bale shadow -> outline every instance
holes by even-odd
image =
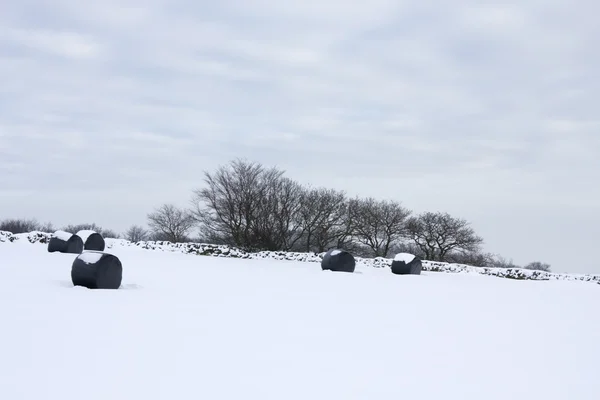
[[[75,288],[83,288],[79,286],[75,286],[71,281],[64,280],[66,281],[56,281],[56,283],[59,287],[72,289]],[[143,286],[136,284],[122,284],[119,288],[118,290],[136,290],[141,289],[144,287]]]

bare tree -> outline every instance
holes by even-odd
[[[468,251],[466,252],[452,252],[448,254],[446,261],[451,263],[462,264],[479,267],[498,267],[502,265],[508,265],[506,261],[501,261],[495,258],[493,254],[476,251]]]
[[[48,222],[41,224],[38,229],[39,231],[47,233],[52,233],[56,231],[55,227],[54,226],[51,222]]]
[[[7,219],[0,222],[0,231],[6,231],[10,232],[14,234],[28,233],[34,231],[40,231],[41,225],[37,220],[33,219]]]
[[[400,203],[394,201],[378,200],[371,198],[364,199],[353,199],[350,203],[350,216],[354,224],[353,231],[355,239],[360,243],[371,249],[374,257],[384,257],[388,255],[392,245],[407,235],[407,220],[411,213],[408,209],[402,207]]]
[[[162,241],[173,242],[171,236],[171,235],[160,232],[149,232],[148,237],[148,241]],[[187,237],[185,240],[179,242],[186,242],[188,241]]]
[[[434,261],[446,261],[449,254],[454,251],[473,252],[479,251],[480,247],[483,243],[483,239],[477,235],[466,220],[452,217],[447,213],[440,213],[426,212],[410,219],[408,225],[408,230],[411,238],[424,254],[426,259]]]
[[[457,259],[460,253],[464,253],[462,259],[473,259],[482,241],[465,222],[441,213],[427,213],[415,218],[409,218],[411,212],[396,202],[370,199],[349,201],[343,192],[325,189],[306,189],[291,179],[284,177],[284,172],[276,168],[267,168],[258,163],[238,159],[218,168],[213,172],[204,172],[204,187],[194,190],[192,200],[194,217],[199,224],[202,239],[214,243],[232,245],[249,250],[286,250],[298,249],[321,252],[334,247],[352,249],[363,252],[368,247],[375,256],[387,255],[402,238],[410,238],[420,253],[430,259],[445,259],[452,253]]]
[[[109,229],[103,229],[101,235],[105,238],[118,239],[120,238],[120,234],[113,230]]]
[[[203,236],[218,243],[225,243],[248,249],[261,250],[290,250],[302,237],[302,228],[299,215],[301,207],[302,187],[297,183],[283,176],[284,172],[276,168],[267,169],[258,163],[241,160],[234,160],[228,165],[219,167],[214,173],[205,172],[205,187],[194,191],[192,202],[194,206],[194,216],[202,225]]]
[[[491,259],[489,266],[493,268],[501,268],[505,269],[512,268],[521,268],[520,266],[514,263],[512,259],[507,260],[507,259],[498,255],[494,255]]]
[[[145,241],[148,239],[149,233],[147,230],[142,227],[138,225],[134,225],[129,228],[125,234],[125,239],[130,241],[136,243],[136,242]]]
[[[273,173],[266,182],[261,195],[261,202],[258,215],[253,226],[253,233],[256,240],[265,250],[279,250],[288,251],[293,248],[303,235],[302,222],[300,216],[302,201],[303,187],[291,179]]]
[[[148,215],[148,224],[153,233],[163,235],[166,240],[174,243],[187,241],[189,233],[196,224],[196,221],[192,214],[188,211],[177,207],[171,204],[164,204]]]
[[[304,244],[304,250],[322,252],[331,246],[337,246],[337,241],[342,238],[345,231],[347,219],[345,218],[347,211],[346,193],[330,189],[320,188],[318,189],[307,189],[302,197],[299,216],[301,221]]]
[[[195,207],[194,214],[197,220],[202,223],[202,229],[205,236],[221,242],[241,247],[252,247],[255,243],[252,228],[260,209],[265,171],[264,167],[257,163],[251,163],[241,160],[234,160],[229,165],[219,167],[214,173],[204,172],[206,188],[195,190],[192,201]]]
[[[413,242],[398,241],[393,243],[390,249],[390,253],[394,254],[403,253],[407,253],[412,254],[422,259],[425,258],[423,251]]]
[[[537,262],[532,262],[525,266],[524,268],[530,270],[535,270],[549,272],[551,271],[551,265],[549,264],[536,261]]]
[[[360,251],[361,245],[355,241],[354,235],[356,231],[356,221],[353,220],[352,212],[352,205],[350,201],[346,201],[344,205],[343,212],[338,224],[336,224],[333,230],[333,237],[335,240],[334,248],[342,248],[351,251]]]
[[[82,224],[71,224],[63,227],[61,230],[74,234],[75,234],[80,231],[85,230],[90,230],[102,234],[102,227],[98,225],[95,223],[84,223]]]

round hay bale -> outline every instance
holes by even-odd
[[[71,275],[72,281],[75,286],[82,286],[91,289],[117,289],[121,286],[122,278],[122,265],[120,261],[116,256],[107,253],[92,251],[86,251],[79,255],[74,261],[72,265]]]
[[[420,259],[414,255],[407,253],[398,253],[395,257],[391,265],[391,269],[392,273],[399,275],[420,275],[422,268],[422,263]]]
[[[323,270],[327,270],[339,272],[348,272],[353,273],[355,270],[356,262],[354,256],[348,252],[343,250],[333,249],[327,252],[324,256],[322,260],[321,265]]]
[[[97,251],[101,252],[105,250],[105,241],[103,237],[98,233],[94,231],[90,230],[82,230],[76,234],[83,240],[84,246],[84,250]]]
[[[56,231],[51,237],[48,243],[48,252],[56,252],[74,254],[79,254],[83,252],[84,248],[84,244],[82,240],[79,236],[67,232],[61,231]]]

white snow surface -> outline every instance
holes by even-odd
[[[85,243],[89,237],[90,236],[93,234],[97,233],[96,232],[92,230],[82,230],[77,233],[77,234],[83,241]]]
[[[55,400],[96,400],[217,399],[304,400],[308,399],[383,400],[405,398],[435,400],[566,400],[597,400],[599,391],[600,345],[599,286],[588,282],[559,280],[539,281],[501,279],[480,275],[425,272],[421,275],[395,276],[386,268],[375,268],[359,263],[355,274],[322,271],[318,263],[274,260],[209,257],[115,245],[109,252],[119,257],[124,266],[122,290],[95,290],[73,287],[69,274],[74,255],[47,252],[45,247],[22,240],[0,242],[0,344],[0,399]]]
[[[395,261],[402,261],[406,263],[407,264],[413,261],[415,257],[415,255],[408,253],[398,253],[394,258]]]
[[[296,261],[314,263],[321,263],[324,254],[295,252],[273,251],[263,251],[252,253],[225,245],[218,245],[203,243],[173,243],[161,241],[150,241],[132,242],[122,239],[109,239],[105,240],[107,249],[122,247],[143,249],[151,251],[170,252],[217,257],[251,259],[259,259]],[[461,264],[422,260],[423,271],[459,274],[470,274],[483,275],[521,280],[536,280],[540,281],[553,280],[580,281],[589,282],[595,284],[600,284],[600,275],[565,273],[556,273],[515,268],[501,268],[479,267]],[[20,234],[14,234],[4,231],[0,231],[0,243],[29,243],[37,246],[41,245],[45,246],[52,234],[36,231]],[[355,257],[357,264],[365,267],[376,268],[389,268],[392,263],[391,259],[381,257],[371,258]]]
[[[102,257],[104,253],[103,252],[91,251],[86,251],[84,252],[78,256],[79,259],[88,264],[94,264],[98,262]]]
[[[64,241],[68,241],[73,236],[71,233],[59,230],[59,231],[54,232],[53,236],[59,239]]]
[[[330,255],[333,256],[340,254],[342,252],[339,250],[334,250],[332,251],[331,251]]]

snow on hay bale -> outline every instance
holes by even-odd
[[[420,259],[414,255],[407,253],[398,253],[395,257],[391,265],[391,269],[392,273],[399,275],[407,275],[411,274],[416,275],[420,275],[422,268],[422,263]]]
[[[121,286],[122,278],[122,265],[120,261],[116,256],[106,253],[94,251],[86,251],[79,255],[74,261],[72,265],[71,275],[72,281],[75,286],[82,286],[91,289],[117,289]]]
[[[90,230],[81,230],[77,234],[83,241],[85,250],[98,251],[105,251],[105,241],[103,237],[98,233],[94,231]]]
[[[56,252],[74,254],[79,254],[83,252],[84,248],[84,243],[82,239],[78,236],[67,232],[61,231],[56,231],[51,237],[48,243],[48,252]]]
[[[327,252],[322,259],[321,266],[323,270],[329,270],[339,272],[348,272],[353,273],[355,270],[356,262],[354,256],[348,252],[343,250],[333,249]]]

